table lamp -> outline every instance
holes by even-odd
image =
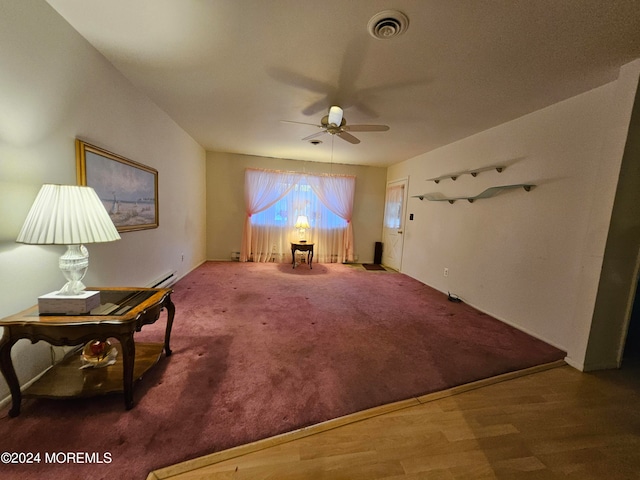
[[[310,228],[309,222],[307,216],[301,215],[297,217],[297,219],[295,225],[294,225],[296,229],[298,229],[300,240],[298,240],[302,243],[306,243],[305,234],[305,230]]]
[[[88,251],[83,244],[116,241],[121,238],[100,199],[92,187],[84,186],[44,184],[39,192],[16,240],[19,243],[43,245],[67,245],[67,251],[60,257],[59,266],[67,282],[60,290],[39,298],[40,313],[78,314],[85,313],[100,304],[98,291],[87,292],[82,281],[88,269]]]

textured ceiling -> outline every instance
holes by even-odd
[[[640,57],[640,0],[323,0],[48,0],[49,4],[117,68],[207,150],[325,162],[385,166],[402,161],[596,87],[615,79],[620,66]],[[348,124],[386,124],[390,131],[354,133],[362,142],[356,146],[328,134],[318,138],[324,142],[316,146],[300,139],[318,131],[315,127],[280,122],[284,120],[317,124],[333,103],[342,107]],[[399,10],[410,18],[406,34],[389,40],[374,39],[367,31],[367,23],[377,12],[390,9]]]

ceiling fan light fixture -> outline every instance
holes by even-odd
[[[336,127],[341,125],[343,118],[343,111],[340,107],[336,106],[331,106],[329,111],[328,118],[328,124]]]
[[[373,16],[369,21],[367,26],[369,34],[375,38],[380,39],[388,39],[396,37],[402,34],[407,30],[409,23],[408,17],[399,11],[391,10],[385,10]]]
[[[323,142],[314,139],[320,136],[327,134],[332,135],[332,147],[333,145],[333,136],[337,136],[343,140],[352,144],[359,144],[360,140],[348,132],[381,132],[388,131],[389,127],[385,125],[348,125],[343,115],[343,108],[336,106],[331,106],[327,115],[323,116],[319,125],[310,123],[283,120],[281,122],[307,125],[320,128],[321,131],[313,133],[303,138],[302,141],[308,141],[313,145],[318,145]]]

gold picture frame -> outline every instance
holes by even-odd
[[[159,224],[158,193],[158,172],[154,169],[103,149],[76,138],[76,159],[77,181],[79,185],[91,186],[99,196],[116,227],[119,232],[123,232],[157,228]]]

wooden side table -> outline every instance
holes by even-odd
[[[297,267],[296,266],[295,257],[295,252],[298,251],[307,252],[307,262],[309,265],[310,269],[312,269],[312,263],[314,252],[314,243],[300,242],[291,242],[292,262],[293,268]]]
[[[58,372],[65,368],[64,361],[52,368],[23,393],[26,396],[61,397],[97,395],[117,391],[124,392],[125,407],[130,410],[133,406],[134,366],[136,380],[158,361],[163,349],[168,357],[172,353],[169,345],[172,325],[175,313],[175,307],[171,300],[172,288],[119,288],[91,288],[87,290],[100,290],[102,305],[87,315],[39,315],[37,306],[0,320],[0,327],[4,327],[4,333],[0,342],[0,369],[8,384],[12,397],[12,406],[8,415],[15,418],[20,412],[22,394],[11,358],[11,348],[21,338],[29,339],[33,343],[42,340],[58,346],[71,346],[83,344],[95,339],[103,341],[109,338],[116,338],[120,344],[121,361],[109,367],[82,369],[66,367],[66,372],[74,372],[80,381],[75,382],[66,374],[61,376],[67,386],[60,385]],[[145,325],[154,323],[166,307],[167,314],[164,344],[142,344],[138,356],[133,336]],[[122,363],[122,377],[118,373],[118,363]],[[104,382],[105,377],[109,377],[110,381]],[[93,381],[100,376],[100,381]]]

